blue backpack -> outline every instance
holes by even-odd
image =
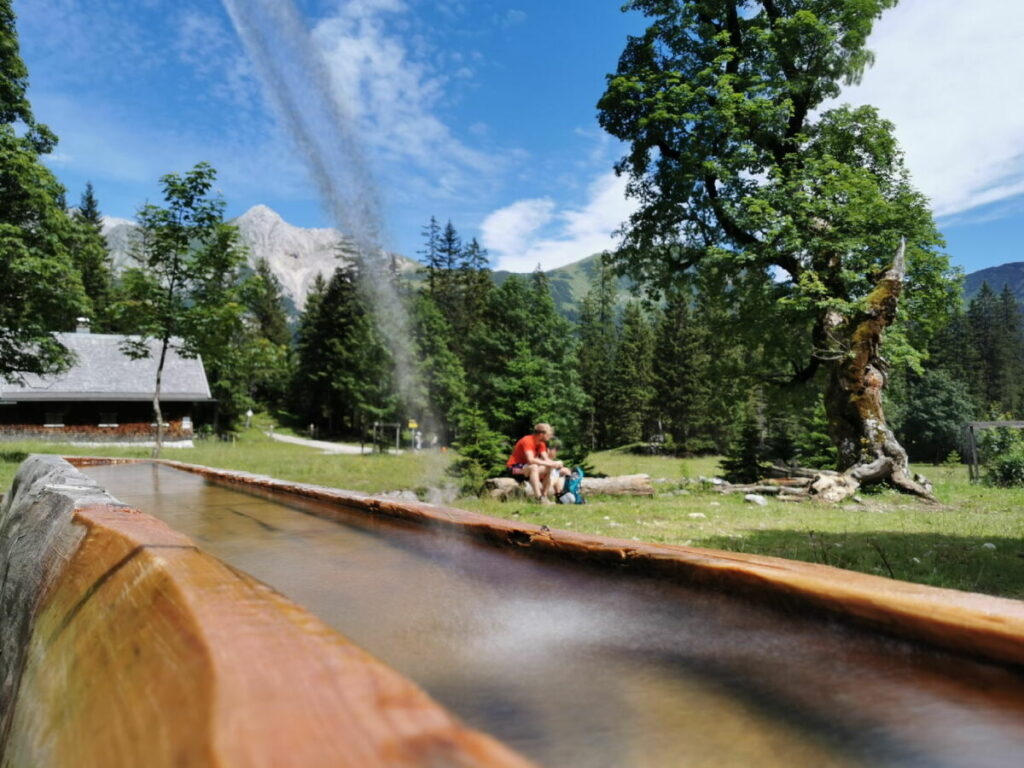
[[[574,467],[569,476],[564,479],[562,491],[557,495],[557,502],[564,504],[582,504],[586,503],[581,491],[584,474],[582,467]]]

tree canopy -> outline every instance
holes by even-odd
[[[11,0],[0,0],[0,169],[0,286],[0,378],[16,379],[23,373],[54,373],[68,364],[70,356],[50,332],[74,327],[75,317],[86,310],[87,303],[78,271],[72,261],[67,244],[73,235],[73,225],[63,206],[65,191],[40,158],[54,149],[57,139],[48,127],[36,121],[27,97],[28,73],[19,51]]]
[[[206,361],[214,391],[237,370],[230,355],[242,326],[243,308],[238,295],[238,269],[245,256],[237,244],[237,229],[223,222],[224,201],[210,192],[217,173],[209,164],[200,163],[184,174],[168,174],[160,178],[166,206],[147,204],[138,213],[139,228],[132,255],[138,265],[123,272],[123,295],[118,314],[130,317],[136,336],[127,338],[122,349],[132,357],[149,357],[148,339],[156,339],[159,347],[153,404],[157,423],[155,455],[159,455],[164,431],[160,406],[161,380],[166,354],[173,343],[185,357],[211,352]],[[218,399],[227,404],[234,387],[217,392]]]
[[[629,177],[628,192],[640,205],[625,227],[617,265],[658,290],[711,273],[728,277],[727,300],[755,323],[772,350],[771,363],[792,380],[810,380],[822,367],[846,394],[825,400],[835,440],[847,443],[839,461],[848,467],[863,459],[858,441],[846,433],[862,428],[867,415],[857,405],[837,366],[854,358],[869,317],[888,319],[871,327],[878,332],[890,326],[886,341],[889,362],[918,365],[927,336],[944,320],[957,286],[925,198],[913,187],[891,125],[873,107],[829,106],[826,101],[839,95],[842,83],[856,82],[872,59],[865,45],[874,22],[896,0],[634,0],[625,6],[653,19],[643,36],[630,37],[599,105],[601,125],[629,145],[615,169]],[[892,263],[903,238],[907,244],[900,274],[886,284],[892,296],[880,297],[878,283]],[[884,378],[886,366],[873,340],[865,363]],[[903,287],[905,312],[893,326],[896,298]],[[861,422],[846,430],[839,422]]]

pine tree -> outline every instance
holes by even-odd
[[[93,329],[100,331],[112,330],[114,321],[111,313],[113,298],[113,270],[110,254],[103,233],[102,217],[91,181],[87,183],[78,208],[72,214],[73,227],[69,247],[73,262],[80,274],[83,285],[91,306],[90,314]]]
[[[718,453],[725,453],[733,442],[740,427],[740,418],[753,386],[751,372],[762,370],[767,366],[763,360],[763,348],[752,339],[746,324],[738,314],[728,309],[721,296],[729,291],[729,283],[708,278],[701,281],[695,299],[694,315],[705,329],[707,369],[707,400],[702,421],[701,437],[708,442],[698,443],[698,450],[709,448]]]
[[[473,330],[467,371],[471,400],[485,408],[491,428],[509,437],[526,435],[537,421],[549,421],[567,442],[578,445],[580,438],[580,424],[586,397],[580,385],[577,367],[577,343],[569,323],[557,313],[545,275],[537,271],[527,279],[514,274],[491,293],[485,322]]]
[[[462,240],[450,219],[441,232],[438,242],[437,252],[438,266],[435,270],[434,283],[431,296],[454,331],[458,332],[465,328],[463,306],[461,299],[459,267],[462,260]]]
[[[102,234],[103,222],[103,218],[95,195],[95,191],[91,181],[87,181],[85,188],[81,196],[79,206],[76,212],[80,219],[87,223],[97,234]]]
[[[710,405],[711,389],[709,378],[710,362],[707,329],[699,323],[691,308],[692,298],[687,291],[680,290],[669,294],[664,307],[658,318],[656,333],[656,353],[654,357],[654,383],[657,412],[665,419],[676,452],[695,452],[708,447],[700,438],[705,435],[706,415]]]
[[[493,288],[493,280],[487,252],[474,237],[463,250],[460,256],[457,291],[459,307],[458,324],[453,330],[455,335],[455,348],[460,357],[465,359],[465,344],[473,329],[483,321],[490,293]]]
[[[466,377],[461,361],[455,353],[451,330],[443,316],[430,297],[421,293],[413,299],[412,310],[414,331],[421,364],[421,376],[426,389],[426,398],[430,407],[418,415],[418,420],[423,423],[422,429],[449,438],[453,426],[457,423],[467,406]],[[428,414],[437,419],[439,423],[431,423],[425,418]]]
[[[307,301],[306,310],[300,320],[296,347],[297,363],[291,398],[300,417],[330,434],[364,435],[374,422],[396,418],[398,405],[392,386],[393,364],[386,345],[380,334],[358,286],[360,264],[358,260],[336,269],[328,283],[316,283]]]
[[[996,370],[994,374],[994,387],[998,397],[999,408],[1001,412],[1015,415],[1020,413],[1022,401],[1022,387],[1024,383],[1024,333],[1022,333],[1020,308],[1012,291],[1005,283],[999,298],[996,313],[996,335],[993,341],[993,356],[996,361]]]
[[[442,268],[439,251],[440,245],[440,226],[435,216],[431,216],[429,223],[421,230],[424,238],[424,249],[418,252],[426,273],[426,286],[428,294],[434,296],[438,288],[438,275]]]
[[[326,402],[330,389],[329,377],[322,365],[321,351],[327,341],[322,333],[324,325],[322,307],[327,288],[327,281],[318,273],[314,278],[306,298],[305,306],[298,319],[295,337],[295,367],[289,391],[290,408],[300,424],[304,425],[320,419],[323,415],[321,404]]]
[[[725,479],[735,483],[752,483],[763,477],[769,466],[766,460],[766,449],[763,413],[763,404],[760,393],[754,393],[744,410],[738,438],[733,442],[721,463]]]
[[[291,338],[281,284],[265,258],[259,258],[254,265],[253,273],[246,280],[243,287],[243,294],[246,306],[260,335],[272,343],[281,346],[289,346]]]
[[[977,369],[970,380],[971,388],[982,405],[987,410],[993,407],[999,400],[999,380],[1001,376],[1001,359],[997,350],[999,301],[987,282],[983,282],[981,287],[968,306],[967,315],[969,326],[970,342],[977,355]]]
[[[602,258],[596,262],[590,289],[583,300],[578,330],[580,341],[578,361],[581,384],[588,397],[588,402],[584,420],[585,437],[591,450],[601,447],[610,447],[614,441],[610,425],[612,406],[611,382],[610,375],[614,365],[617,341],[617,333],[615,321],[615,275]]]
[[[654,351],[654,335],[650,324],[637,302],[630,302],[624,309],[613,370],[609,372],[612,404],[611,425],[615,439],[621,444],[638,442],[646,438],[650,431],[651,411],[654,395],[653,355]]]
[[[253,272],[245,278],[240,287],[240,294],[246,310],[246,324],[244,338],[241,342],[245,352],[244,358],[238,361],[238,369],[244,372],[249,400],[255,405],[261,404],[269,408],[276,408],[283,404],[291,374],[292,359],[291,350],[292,335],[289,328],[281,286],[266,260],[261,258],[256,261]]]

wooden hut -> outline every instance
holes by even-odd
[[[55,334],[58,340],[74,354],[75,361],[70,369],[56,376],[26,375],[20,383],[0,381],[0,439],[30,439],[97,442],[148,441],[155,439],[156,425],[152,406],[160,344],[154,340],[149,342],[150,358],[132,359],[121,350],[126,336],[90,333],[84,325],[77,332]],[[213,402],[201,358],[183,358],[172,343],[163,370],[160,399],[165,425],[165,438],[169,443],[192,439],[198,409]]]

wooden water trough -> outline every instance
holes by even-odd
[[[267,587],[201,553],[191,541],[144,514],[120,504],[59,459],[33,456],[22,468],[0,511],[0,565],[6,572],[0,597],[7,618],[0,633],[0,761],[3,765],[392,766],[521,766],[529,763],[489,737],[467,728],[412,684]],[[1012,667],[1024,667],[1024,603],[906,583],[817,565],[774,558],[588,536],[422,503],[406,502],[164,460],[160,463],[258,493],[295,495],[331,505],[544,556],[648,575],[735,594],[802,612],[816,611],[887,634]],[[120,460],[78,458],[76,464],[127,463]]]
[[[0,628],[0,762],[5,766],[168,766],[404,767],[433,766],[526,768],[530,763],[490,737],[467,728],[419,688],[268,587],[199,551],[193,542],[156,519],[119,503],[60,458],[35,456],[22,466],[0,510],[0,569],[5,574],[0,595],[4,618]]]

